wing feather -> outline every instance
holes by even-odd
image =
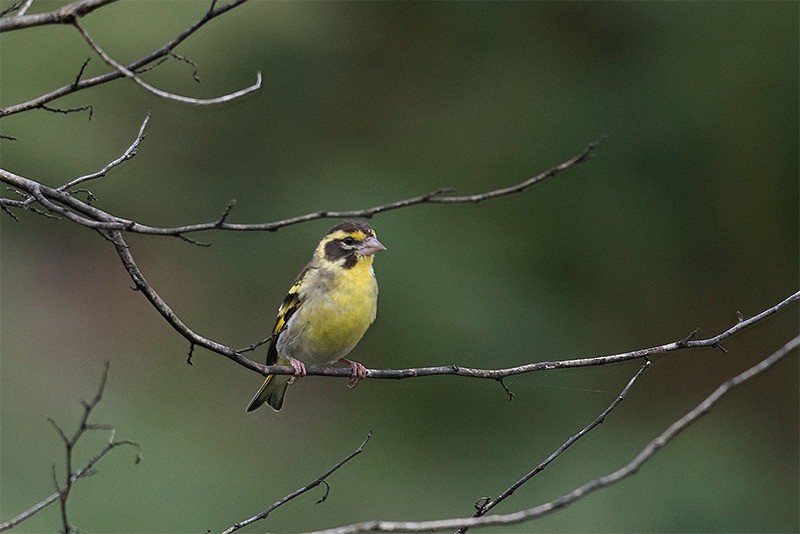
[[[302,304],[300,294],[303,284],[305,275],[310,267],[307,267],[301,272],[288,292],[279,309],[275,325],[272,334],[267,356],[266,365],[277,365],[278,357],[276,346],[279,336],[285,329],[288,322],[292,315],[298,311]]]

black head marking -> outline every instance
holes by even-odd
[[[345,221],[332,228],[326,235],[329,239],[324,246],[324,256],[328,261],[335,262],[342,261],[341,265],[346,269],[352,268],[357,264],[359,257],[356,247],[363,242],[366,237],[375,237],[375,232],[367,223],[356,220],[351,221]]]
[[[326,236],[338,231],[343,231],[348,233],[360,231],[367,235],[375,235],[374,230],[366,222],[358,220],[347,220],[337,225],[327,232]]]
[[[355,248],[348,248],[343,245],[342,240],[335,239],[326,243],[324,249],[325,258],[332,262],[336,262],[343,258],[344,258],[343,267],[349,269],[356,265],[357,259],[357,254]]]

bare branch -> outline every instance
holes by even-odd
[[[26,7],[26,3],[28,4],[32,2],[32,0],[27,0],[27,2],[22,2],[13,4],[10,6],[0,11],[0,17],[5,17],[11,13],[18,10],[22,11],[24,8],[26,11],[29,6]],[[16,16],[20,15],[19,11]]]
[[[53,203],[44,195],[43,191],[45,188],[40,186],[32,188],[30,192],[38,203],[51,212],[57,213],[70,220],[93,229],[103,229],[102,223],[96,221],[82,216],[75,213],[74,212]]]
[[[645,358],[645,362],[635,375],[629,380],[627,384],[621,392],[615,399],[595,420],[571,437],[554,452],[532,470],[508,488],[496,498],[486,500],[479,505],[476,504],[476,513],[471,517],[482,517],[493,508],[509,497],[518,489],[536,475],[542,471],[556,458],[560,455],[573,444],[597,426],[602,423],[612,410],[625,399],[626,395],[633,385],[643,373],[650,365],[650,361]],[[468,527],[464,527],[458,530],[459,534],[467,533]]]
[[[201,346],[222,355],[251,370],[264,374],[293,374],[293,369],[288,366],[264,366],[245,357],[232,348],[197,334],[187,326],[148,283],[139,269],[120,230],[146,233],[143,225],[113,216],[64,192],[0,169],[0,180],[31,195],[46,208],[83,225],[99,230],[111,230],[110,235],[118,254],[135,285],[167,321],[192,344]],[[738,323],[729,330],[709,340],[694,340],[689,338],[659,346],[613,355],[571,360],[538,362],[510,368],[494,370],[466,368],[454,365],[396,370],[368,370],[367,376],[371,378],[395,379],[446,374],[498,380],[510,376],[544,370],[601,365],[641,358],[689,347],[718,346],[720,341],[800,298],[799,292],[758,316]],[[457,197],[438,197],[438,192],[405,201],[400,201],[378,208],[392,209],[440,199],[454,199],[447,202],[473,202],[519,191],[587,159],[598,144],[594,143],[573,158],[517,185],[477,195]],[[321,376],[349,376],[346,368],[308,367],[307,374]],[[315,218],[332,216],[330,211],[271,224],[275,230],[281,226]],[[233,204],[229,204],[228,208],[220,219],[210,224],[207,228],[234,229],[225,221]],[[20,202],[0,198],[0,203],[10,206],[18,206]],[[354,213],[350,212],[348,216],[364,215],[368,210]],[[54,199],[71,210],[55,204],[49,200]],[[376,214],[380,209],[372,208]]]
[[[83,74],[91,59],[92,58],[87,58],[82,65],[72,85],[76,87],[83,75]]]
[[[199,72],[199,67],[197,63],[190,59],[176,53],[170,52],[169,56],[179,61],[187,64],[191,66],[193,70],[192,75],[193,79],[197,82],[200,83]]]
[[[272,339],[272,335],[268,337],[241,349],[236,349],[236,352],[241,353],[252,351],[268,342]]]
[[[112,437],[103,449],[82,467],[76,471],[74,475],[70,478],[70,483],[74,485],[77,480],[91,475],[96,464],[107,454],[116,448],[122,446],[132,446],[137,450],[134,462],[137,464],[141,461],[141,447],[138,443],[127,440],[114,440],[112,432]],[[12,528],[31,517],[48,506],[59,500],[63,487],[50,496],[6,522],[0,524],[0,533]]]
[[[63,530],[63,534],[69,534],[73,528],[69,525],[67,513],[67,502],[73,483],[72,481],[74,473],[72,466],[72,457],[75,446],[82,435],[88,430],[92,429],[88,424],[88,419],[91,413],[101,400],[107,379],[108,374],[109,362],[105,361],[104,367],[99,388],[94,398],[89,402],[83,402],[84,412],[78,428],[71,438],[67,438],[63,430],[56,424],[54,420],[49,419],[58,432],[64,442],[66,458],[65,464],[66,478],[66,484],[59,492],[59,497]],[[56,481],[55,469],[52,476]]]
[[[298,489],[277,501],[260,513],[248,519],[236,523],[222,533],[225,534],[230,534],[238,530],[243,527],[267,517],[272,511],[304,493],[322,484],[326,485],[327,489],[321,500],[316,503],[318,504],[322,502],[326,499],[330,489],[326,480],[329,476],[362,452],[372,435],[371,429],[366,437],[358,447],[358,448],[331,468],[317,479],[309,484]]]
[[[261,365],[241,355],[233,349],[204,337],[196,333],[187,326],[148,283],[136,264],[128,246],[120,232],[112,230],[109,234],[123,265],[132,279],[136,287],[151,303],[175,330],[185,337],[193,345],[201,346],[222,355],[251,370],[261,373]]]
[[[110,236],[119,256],[135,285],[167,321],[192,344],[200,346],[222,355],[249,369],[262,374],[291,374],[295,371],[289,366],[264,366],[241,355],[237,350],[197,334],[187,326],[148,283],[139,269],[120,230],[139,231],[145,228],[137,223],[113,216],[65,193],[0,169],[0,180],[31,195],[46,208],[83,225],[99,230],[112,229]],[[717,347],[722,340],[774,313],[800,298],[799,291],[771,308],[745,321],[737,321],[736,325],[712,338],[701,340],[694,340],[692,335],[679,341],[653,347],[612,355],[569,360],[537,362],[509,368],[492,370],[467,368],[454,365],[394,370],[367,370],[367,378],[396,379],[437,375],[452,375],[492,379],[496,380],[510,376],[544,370],[601,365],[642,358],[686,348]],[[347,368],[317,367],[308,366],[307,375],[344,377],[350,375]],[[552,175],[580,161],[584,161],[594,148],[592,144],[580,154],[537,176]],[[217,221],[210,223],[209,228],[232,229],[225,219],[232,208],[230,204],[224,215]],[[20,202],[0,198],[0,203],[9,206],[18,206]],[[50,197],[71,208],[74,212],[50,202]],[[393,204],[398,207],[414,205],[401,201]],[[484,194],[485,198],[496,198],[492,191]],[[456,197],[474,201],[475,195],[467,197]],[[536,183],[533,179],[525,182],[529,185]],[[300,222],[301,218],[296,218],[289,223]],[[271,224],[280,225],[287,221]],[[503,189],[511,191],[515,187]]]
[[[62,191],[68,190],[81,183],[105,176],[108,171],[130,159],[136,155],[138,146],[144,138],[146,127],[150,119],[150,113],[148,112],[141,125],[135,140],[121,156],[107,164],[104,168],[99,171],[77,178],[68,183],[57,188],[57,190]]]
[[[25,2],[22,7],[21,7],[17,13],[17,16],[22,16],[26,14],[28,10],[31,6],[33,2],[33,0],[25,0]]]
[[[134,141],[122,155],[108,164],[101,170],[78,178],[55,189],[55,191],[64,192],[69,196],[68,190],[81,183],[105,176],[110,170],[135,156],[139,145],[145,136],[145,130],[150,118],[149,111],[142,124]],[[25,183],[30,186],[27,197],[22,201],[0,198],[0,204],[5,210],[6,206],[21,208],[28,208],[33,202],[38,201],[44,206],[69,218],[64,209],[58,206],[53,207],[52,203],[48,202],[46,196],[42,191],[43,186],[33,181],[29,181]],[[97,227],[97,221],[90,221],[84,218],[78,219],[70,218],[80,224],[88,224],[89,228],[102,229]],[[73,190],[73,194],[82,191],[88,192],[86,204],[89,205],[96,200],[95,196],[86,190]],[[25,193],[15,190],[19,194],[25,196]],[[46,199],[41,202],[41,198]]]
[[[4,204],[0,204],[0,210],[1,210],[10,216],[14,221],[18,222],[19,220],[17,216]]]
[[[380,212],[427,202],[463,203],[485,200],[517,192],[586,160],[599,144],[593,143],[576,156],[517,185],[475,195],[443,197],[437,192],[355,212],[322,212],[271,223],[255,225],[238,225],[226,222],[234,203],[230,203],[221,218],[211,223],[170,229],[150,227],[114,216],[67,193],[0,169],[0,180],[17,189],[32,196],[47,209],[85,226],[98,230],[110,230],[110,237],[122,262],[137,287],[167,321],[192,344],[200,346],[222,355],[249,369],[263,374],[291,374],[295,371],[289,366],[264,366],[241,355],[237,350],[199,335],[190,329],[148,283],[139,269],[121,232],[154,233],[160,235],[176,235],[201,229],[254,230],[275,230],[283,226],[317,218],[340,216],[368,216]],[[685,348],[718,347],[720,342],[734,333],[749,326],[800,298],[800,291],[773,307],[745,321],[739,321],[731,328],[710,339],[696,341],[693,334],[679,341],[653,347],[612,355],[569,360],[537,362],[510,368],[492,370],[467,368],[454,365],[396,370],[368,370],[367,378],[396,379],[437,375],[454,375],[498,380],[510,376],[544,370],[601,365],[642,358]],[[307,375],[349,377],[348,369],[327,367],[307,367]],[[22,201],[0,198],[0,205],[18,207]],[[67,207],[54,204],[51,199]]]
[[[74,113],[79,113],[84,111],[88,111],[89,120],[91,120],[93,113],[93,107],[90,105],[73,108],[59,108],[48,106],[43,104],[38,108],[52,113],[68,115]]]
[[[139,145],[145,136],[145,129],[150,118],[149,112],[145,118],[134,141],[120,157],[112,161],[99,171],[75,179],[55,189],[55,191],[64,192],[81,183],[105,176],[110,170],[135,156]],[[37,201],[51,211],[57,212],[73,221],[99,230],[96,221],[76,216],[72,212],[52,203],[47,199],[40,186],[28,191],[31,195],[23,201],[8,201],[10,199],[0,199],[0,205],[6,206],[3,201],[7,201],[9,206],[21,208],[26,208],[35,201]],[[76,190],[72,193],[83,191],[88,193],[86,204],[90,205],[96,198],[86,190]]]
[[[283,227],[318,219],[340,218],[370,218],[380,213],[422,204],[453,204],[476,203],[520,192],[550,177],[588,160],[600,145],[604,138],[589,144],[577,155],[526,180],[511,186],[471,195],[455,196],[442,195],[452,189],[447,188],[439,189],[426,194],[364,209],[340,211],[321,211],[269,223],[251,224],[243,224],[211,222],[172,228],[162,228],[153,232],[149,231],[145,232],[171,235],[175,233],[184,233],[215,229],[239,231],[275,231]]]
[[[108,4],[115,2],[117,0],[80,0],[67,5],[57,10],[45,13],[30,15],[24,15],[33,0],[29,0],[20,10],[17,16],[5,18],[0,20],[0,33],[15,30],[50,24],[69,24],[78,18]]]
[[[397,370],[387,369],[367,369],[367,378],[386,379],[400,379],[425,376],[448,375],[496,380],[512,376],[534,372],[568,368],[604,365],[645,358],[678,350],[692,348],[715,347],[719,342],[779,311],[800,299],[800,290],[775,305],[748,319],[737,323],[730,328],[713,337],[689,342],[682,340],[647,348],[610,355],[566,360],[544,361],[519,366],[499,369],[476,369],[454,365],[401,369]],[[350,376],[349,368],[318,367],[306,366],[306,374],[310,376],[325,376],[346,377]],[[259,364],[260,372],[264,374],[293,374],[294,370],[289,366],[263,366]]]
[[[424,376],[443,375],[451,375],[498,380],[509,376],[556,369],[602,365],[643,358],[682,349],[716,346],[719,341],[777,312],[800,298],[800,290],[772,307],[744,321],[739,321],[729,329],[712,338],[688,342],[683,340],[648,348],[613,355],[567,360],[538,362],[515,367],[494,370],[466,368],[455,365],[394,370],[390,369],[379,370],[367,369],[367,378],[386,379],[399,379]],[[136,286],[167,321],[192,344],[200,346],[222,355],[247,368],[263,375],[272,374],[294,374],[294,369],[290,366],[266,366],[242,356],[241,352],[197,334],[187,326],[149,284],[137,266],[128,246],[120,232],[111,232],[112,240],[123,263]],[[306,366],[306,375],[313,376],[350,377],[350,370],[346,368]]]
[[[64,485],[59,487],[54,466],[53,471],[53,477],[58,490],[45,499],[9,520],[0,524],[0,532],[13,528],[55,502],[59,500],[61,507],[62,532],[67,533],[74,529],[69,524],[67,513],[67,500],[73,485],[80,479],[90,475],[93,471],[94,466],[107,454],[116,448],[122,446],[130,446],[136,449],[135,463],[139,463],[141,459],[141,448],[139,444],[128,440],[115,440],[115,430],[110,425],[104,424],[89,423],[88,419],[93,411],[102,399],[108,375],[109,363],[105,362],[98,391],[93,399],[88,402],[83,402],[84,411],[77,429],[72,437],[68,437],[61,427],[52,419],[47,419],[55,428],[65,445],[66,462],[65,466],[66,476],[66,481]],[[110,430],[111,434],[105,447],[78,470],[73,471],[72,465],[73,459],[72,454],[76,445],[85,432],[93,430]]]
[[[442,196],[445,189],[365,209],[346,211],[322,211],[282,220],[266,223],[246,224],[230,223],[226,220],[232,207],[230,203],[223,217],[211,222],[167,228],[146,225],[112,215],[99,209],[93,208],[95,222],[85,225],[96,229],[117,230],[150,235],[177,236],[189,233],[208,230],[245,231],[275,231],[284,227],[313,220],[335,218],[370,218],[379,213],[412,206],[432,203],[455,204],[474,203],[503,196],[522,191],[580,163],[588,160],[602,140],[590,144],[577,155],[520,183],[511,186],[472,195],[458,196]],[[88,206],[75,204],[78,200],[55,189],[49,188],[31,180],[0,169],[0,181],[33,195],[33,191],[37,189],[48,199],[61,203],[84,213],[83,208]],[[12,206],[10,202],[0,199],[0,203]]]
[[[116,61],[97,45],[91,37],[76,20],[72,23],[89,45],[106,63],[134,81],[139,85],[155,95],[165,99],[195,105],[202,106],[219,104],[229,102],[235,99],[257,90],[261,87],[262,80],[261,71],[257,72],[257,78],[254,84],[241,90],[218,97],[209,99],[200,99],[176,94],[161,90],[144,81],[133,71]]]
[[[120,71],[116,69],[108,73],[69,84],[25,102],[0,109],[0,118],[32,109],[38,108],[47,103],[72,93],[126,76]],[[160,48],[132,63],[128,64],[125,68],[132,72],[136,72],[142,67],[169,55],[173,49],[211,20],[246,2],[248,0],[233,0],[227,4],[217,7],[213,5],[198,21]],[[72,23],[72,19],[64,22]]]
[[[636,457],[623,467],[607,475],[590,481],[557,499],[531,508],[508,514],[414,522],[386,521],[369,521],[316,532],[312,534],[354,534],[362,532],[425,532],[497,525],[507,525],[518,524],[532,520],[564,507],[595,491],[618,482],[637,472],[650,458],[713,407],[729,391],[768,369],[800,346],[800,335],[791,340],[771,355],[746,371],[724,382],[709,396],[693,409],[670,426],[656,438],[649,443]]]

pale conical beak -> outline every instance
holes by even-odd
[[[386,250],[386,248],[376,237],[370,236],[357,248],[359,254],[363,256],[367,256],[372,255],[380,251]]]

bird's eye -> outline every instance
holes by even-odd
[[[347,245],[348,246],[353,246],[355,243],[355,239],[352,237],[347,237],[342,240],[343,244]]]

